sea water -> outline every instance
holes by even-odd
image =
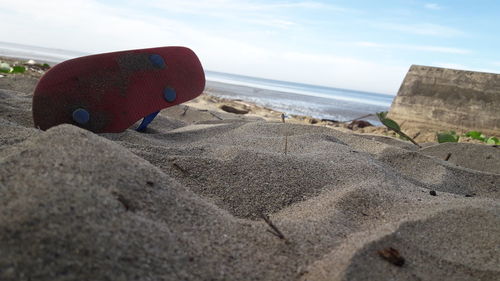
[[[32,59],[37,61],[43,63],[55,64],[69,59],[81,56],[88,55],[88,54],[81,52],[58,49],[49,48],[33,46],[26,45],[13,43],[4,42],[0,42],[0,56],[19,58]]]
[[[351,90],[266,79],[232,74],[218,72],[206,70],[207,85],[205,90],[213,95],[225,98],[244,100],[288,114],[303,115],[323,119],[342,121],[349,121],[366,115],[388,110],[394,97],[391,95],[357,91]],[[31,46],[12,43],[0,42],[0,56],[16,57],[36,60],[40,62],[48,62],[54,64],[69,59],[81,56],[88,55],[80,52]],[[364,119],[376,124],[380,124],[376,117],[372,116]]]
[[[298,83],[281,81],[237,75],[210,71],[206,71],[207,82],[206,91],[211,94],[219,97],[249,101],[288,114],[303,115],[323,119],[335,120],[344,122],[372,114],[372,116],[363,119],[376,124],[380,124],[375,116],[375,113],[388,110],[393,100],[393,95],[366,92],[344,89]]]

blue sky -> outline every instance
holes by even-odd
[[[0,0],[0,17],[2,21],[0,41],[10,42],[95,53],[135,48],[176,45],[191,47],[199,56],[205,69],[289,81],[392,94],[396,93],[410,65],[419,64],[500,73],[500,1],[468,1],[372,0],[329,1],[201,0],[144,1],[136,0],[44,0]]]

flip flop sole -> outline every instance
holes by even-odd
[[[33,115],[35,127],[45,130],[51,127],[64,123],[73,124],[97,133],[112,132],[122,132],[142,118],[161,109],[188,101],[197,97],[203,92],[205,85],[205,75],[201,64],[195,53],[186,47],[162,47],[124,51],[87,56],[69,60],[56,65],[47,72],[40,80],[35,89],[33,99]]]

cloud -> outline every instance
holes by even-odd
[[[0,15],[5,22],[3,27],[0,31],[0,36],[3,40],[33,45],[89,52],[101,52],[131,48],[137,48],[162,45],[185,45],[193,42],[192,38],[204,35],[183,22],[160,17],[150,16],[121,7],[109,6],[93,0],[79,0],[67,1],[63,0],[37,1],[12,1],[6,5],[0,2]],[[18,19],[29,19],[30,24],[20,25]]]
[[[341,11],[347,11],[348,9],[316,1],[282,1],[278,3],[269,3],[269,1],[230,0],[158,0],[148,1],[146,2],[137,0],[133,2],[141,4],[142,5],[155,7],[166,10],[171,10],[175,12],[179,12],[197,14],[213,14],[218,15],[222,13],[235,13],[233,12],[241,13],[271,11],[279,11],[285,9],[325,9]]]
[[[392,23],[385,23],[381,24],[376,24],[385,29],[399,31],[411,34],[431,36],[442,37],[451,37],[464,36],[465,34],[463,31],[453,28],[441,25],[429,23],[408,24]]]
[[[409,50],[422,51],[431,52],[435,52],[453,54],[468,54],[472,52],[470,51],[465,49],[448,47],[435,46],[415,45],[394,45],[398,48]]]
[[[266,1],[232,0],[200,0],[196,1],[190,0],[156,0],[148,1],[132,0],[128,2],[141,7],[149,7],[171,13],[178,13],[214,17],[227,18],[227,17],[244,19],[250,17],[264,18],[269,17],[275,17],[284,18],[288,12],[295,10],[299,11],[304,10],[319,10],[342,11],[347,11],[347,9],[329,4],[313,1],[303,1],[299,2],[293,1],[284,1],[277,3],[270,3]]]
[[[393,65],[387,62],[383,63],[375,61],[365,60],[352,57],[335,55],[328,53],[313,53],[292,51],[290,52],[278,52],[271,54],[274,64],[262,69],[261,73],[267,77],[280,80],[299,81],[306,83],[373,92],[396,94],[399,87],[405,75],[408,70],[409,66]]]
[[[470,70],[471,68],[465,65],[461,64],[453,63],[439,62],[432,63],[433,67],[434,66],[446,68],[462,70]]]
[[[358,46],[364,47],[379,48],[387,48],[390,46],[386,45],[373,42],[363,41],[362,41],[360,42],[356,42],[355,45]]]
[[[166,13],[170,13],[200,16],[226,20],[281,29],[285,29],[294,26],[298,26],[299,23],[290,19],[290,14],[294,12],[315,11],[345,12],[353,11],[353,10],[334,5],[316,1],[283,1],[276,3],[270,3],[270,1],[231,0],[200,0],[196,1],[190,0],[154,0],[150,1],[128,0],[134,5],[139,7],[155,9]]]
[[[355,45],[363,47],[373,48],[388,49],[397,49],[409,51],[415,51],[432,52],[452,54],[468,54],[472,52],[466,49],[449,47],[438,46],[420,45],[395,44],[383,44],[372,42],[356,42]]]
[[[280,19],[250,19],[244,21],[249,23],[276,28],[283,29],[287,29],[294,26],[298,25],[297,23],[292,21]]]
[[[438,4],[434,3],[427,3],[423,6],[427,9],[434,10],[440,10],[444,8]]]
[[[487,73],[500,74],[500,68],[477,68],[479,69],[475,69],[475,71],[483,72]]]
[[[392,66],[388,63],[364,60],[340,55],[299,51],[299,47],[271,36],[264,36],[261,28],[258,33],[253,34],[242,32],[241,22],[229,21],[232,25],[215,25],[217,29],[202,24],[209,22],[196,23],[198,17],[185,15],[173,17],[166,16],[166,10],[155,10],[151,13],[151,7],[135,6],[134,0],[124,1],[118,5],[104,4],[109,2],[93,0],[55,0],[39,1],[35,0],[15,1],[0,0],[0,15],[3,24],[0,33],[2,40],[25,44],[95,53],[128,49],[175,45],[188,46],[196,52],[206,69],[210,70],[283,80],[376,92],[395,93],[401,82],[408,67]],[[282,16],[273,17],[274,13],[287,9],[320,9],[316,2],[280,2],[276,5],[261,1],[258,7],[253,8],[258,17],[245,16],[243,20],[275,20],[265,23],[254,22],[259,25],[270,24],[283,28],[294,27],[295,23]],[[213,4],[222,5],[226,3],[249,5],[250,1],[212,1],[199,1],[203,7]],[[180,6],[170,8],[187,9],[196,3],[193,1],[178,1]],[[239,11],[245,6],[233,6],[234,16],[247,15],[247,11]],[[20,19],[29,19],[30,24],[19,24]],[[208,10],[215,13],[217,9],[212,7]]]
[[[453,63],[437,62],[435,62],[430,65],[434,66],[453,69],[462,70],[473,71],[489,73],[493,73],[500,74],[500,65],[499,63],[495,69],[495,66],[491,67],[493,68],[488,68],[473,66],[461,64]]]
[[[486,67],[475,68],[477,72],[478,71],[490,73],[500,74],[500,61],[492,61],[494,62],[490,62],[484,63],[484,67],[485,65]]]

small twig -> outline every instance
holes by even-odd
[[[172,166],[184,174],[188,174],[188,171],[187,171],[182,167],[178,164],[176,163],[172,163]]]
[[[374,114],[366,114],[368,115],[364,115],[351,120],[345,121],[345,123],[351,122],[354,121],[365,118],[370,117],[376,115]]]
[[[452,154],[453,153],[448,153],[444,160],[447,161],[449,160]]]
[[[130,206],[128,200],[123,197],[122,195],[118,195],[117,200],[122,204],[126,211],[129,211],[130,210]]]
[[[377,252],[380,257],[396,266],[401,267],[405,264],[405,258],[401,256],[401,255],[398,250],[395,249],[391,247],[381,250],[377,251]]]
[[[222,120],[224,119],[218,116],[212,112],[210,112],[210,114],[220,120]]]
[[[189,107],[190,106],[185,106],[182,114],[181,115],[181,116],[185,116],[187,111],[188,111]]]
[[[420,148],[422,148],[419,144],[414,141],[413,138],[410,137],[404,133],[400,130],[399,131],[397,130],[390,129],[392,130],[399,134],[400,135],[407,139],[415,145],[419,147]]]
[[[131,204],[131,202],[121,194],[120,194],[116,192],[112,192],[112,194],[116,196],[117,201],[124,207],[125,211],[133,211],[135,210]]]
[[[288,139],[288,131],[286,129],[286,125],[284,125],[285,127],[285,145],[284,154],[287,155],[287,150],[288,142],[287,137]],[[285,124],[285,114],[282,113],[281,116],[282,123]]]
[[[261,212],[261,216],[266,223],[270,226],[272,230],[268,229],[267,231],[276,236],[280,239],[283,240],[287,240],[281,231],[274,225],[266,214],[262,213]]]
[[[287,146],[288,140],[287,142],[288,135],[285,135],[285,149],[284,154],[287,155]]]

